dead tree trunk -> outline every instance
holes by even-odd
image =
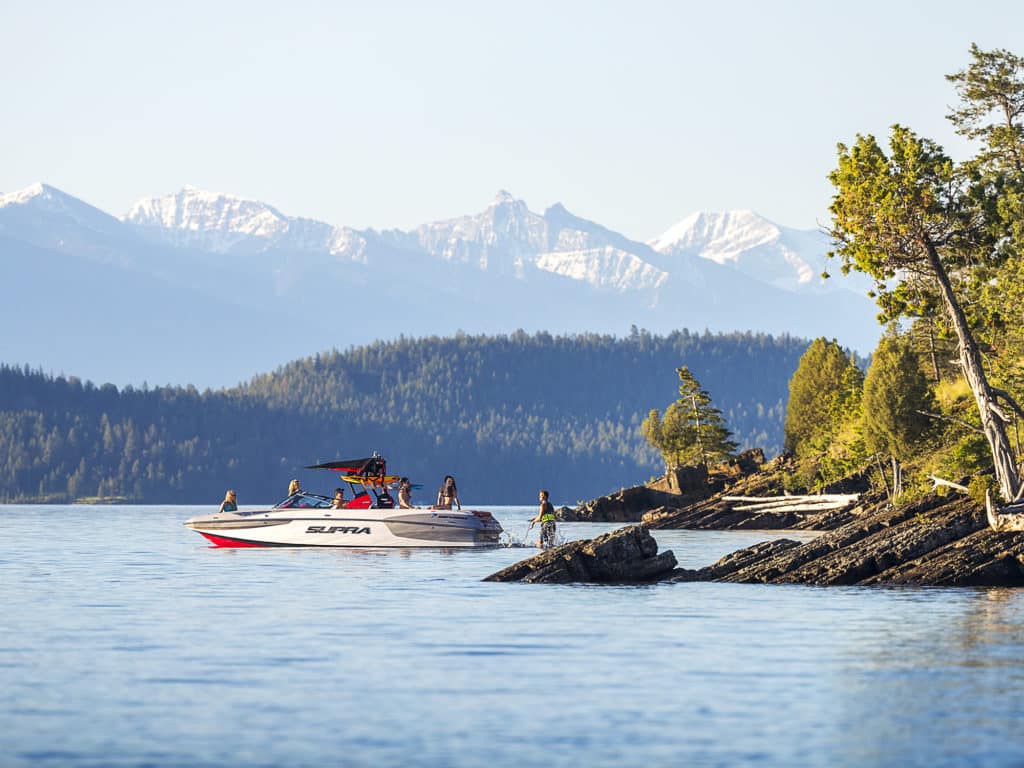
[[[997,405],[983,368],[979,351],[962,310],[934,245],[929,239],[925,243],[931,268],[934,272],[944,304],[958,338],[959,361],[964,375],[975,397],[983,429],[992,454],[995,475],[1004,499],[1011,502],[1018,499],[1021,489],[1020,481],[1012,450],[1004,425],[1005,419]]]
[[[874,456],[882,481],[885,486],[886,492],[890,502],[894,501],[893,494],[889,486],[886,473],[881,463],[879,453]]]
[[[934,380],[937,384],[940,380],[940,372],[937,355],[935,340],[934,324],[933,320],[930,316],[926,323],[928,333],[929,353],[933,373]]]

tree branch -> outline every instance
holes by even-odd
[[[987,405],[989,410],[1004,424],[1010,423],[1010,421],[1007,417],[1006,413],[993,401],[989,401]]]
[[[993,397],[1001,399],[1005,401],[1018,416],[1024,418],[1024,411],[1021,407],[1009,393],[1001,389],[995,388],[990,388]]]
[[[932,413],[921,410],[914,410],[917,413],[933,419],[948,421],[958,424],[968,429],[973,432],[980,434],[985,434],[984,430],[960,419],[939,414]]]

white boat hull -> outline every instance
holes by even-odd
[[[377,547],[454,547],[467,548],[497,546],[502,527],[488,512],[417,509],[312,510],[308,509],[275,509],[261,512],[219,513],[192,518],[184,523],[219,547]]]

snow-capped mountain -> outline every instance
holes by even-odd
[[[414,231],[360,231],[287,215],[264,203],[188,187],[172,195],[138,201],[124,218],[145,238],[175,247],[185,247],[217,253],[249,253],[282,250],[325,254],[362,263],[385,260],[395,251],[412,252],[489,273],[524,278],[528,271],[536,270],[583,282],[598,288],[622,291],[651,289],[663,283],[668,274],[642,258],[650,249],[569,214],[562,206],[554,206],[543,215],[530,211],[525,202],[502,190],[483,212],[422,225]]]
[[[683,256],[696,256],[737,270],[751,277],[789,291],[830,291],[841,289],[863,292],[869,281],[853,276],[840,276],[836,263],[829,264],[826,254],[829,248],[829,239],[824,233],[814,230],[796,230],[782,227],[749,210],[722,212],[699,212],[691,214],[648,243],[653,249],[671,259]],[[826,280],[821,276],[825,272],[836,275],[837,279]]]
[[[608,291],[643,291],[660,288],[671,273],[698,279],[692,258],[708,260],[784,290],[827,292],[843,289],[864,292],[868,282],[855,276],[824,281],[822,273],[829,271],[827,235],[815,230],[795,230],[777,225],[751,211],[699,212],[688,216],[645,245],[574,215],[558,203],[540,215],[503,189],[481,213],[425,224],[412,231],[361,231],[288,215],[265,203],[187,187],[175,194],[138,201],[124,218],[145,237],[170,245],[220,253],[246,253],[282,250],[325,254],[362,263],[391,250],[416,252],[452,263],[522,279],[530,269],[546,272]]]
[[[494,269],[521,275],[525,262],[547,249],[548,236],[546,223],[542,217],[530,211],[524,201],[516,199],[502,189],[482,213],[422,225],[415,232],[419,246],[431,255],[449,261],[473,265],[483,270]]]
[[[247,253],[284,250],[326,254],[363,263],[382,259],[395,250],[412,252],[486,272],[523,279],[529,270],[538,270],[612,291],[647,290],[661,286],[669,274],[650,262],[651,248],[575,216],[558,204],[541,215],[530,211],[525,202],[502,190],[481,213],[425,224],[414,230],[360,231],[287,215],[264,203],[187,187],[174,195],[140,200],[123,219],[148,239],[177,247],[193,248],[216,253]]]
[[[837,280],[818,285],[827,246],[821,233],[785,229],[747,211],[690,216],[650,243],[643,243],[573,214],[559,203],[539,214],[504,190],[477,213],[425,224],[413,230],[359,230],[289,215],[266,203],[187,187],[172,195],[141,200],[120,220],[52,187],[40,184],[0,197],[0,322],[26,331],[0,336],[0,361],[39,363],[101,380],[229,384],[304,354],[401,335],[526,331],[625,333],[632,324],[660,333],[677,329],[748,330],[808,336],[827,335],[867,353],[878,336],[872,304]],[[130,353],[111,359],[108,341],[116,336]]]
[[[19,191],[0,195],[0,209],[6,209],[6,216],[0,219],[0,232],[12,232],[18,228],[25,230],[41,224],[47,232],[41,234],[49,240],[56,242],[64,231],[72,228],[110,234],[122,230],[120,222],[114,217],[58,189],[43,183],[35,183]]]
[[[218,253],[265,251],[273,248],[337,253],[349,246],[350,231],[314,220],[284,215],[273,206],[260,202],[186,186],[176,194],[140,200],[129,211],[123,220],[135,226],[143,236],[175,246],[191,248]]]

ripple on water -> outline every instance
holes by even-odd
[[[530,545],[482,551],[217,550],[180,525],[199,508],[7,507],[0,548],[5,608],[0,630],[0,753],[23,765],[465,765],[890,764],[894,765],[1013,764],[1024,761],[1017,735],[1024,710],[1024,599],[1017,590],[881,589],[715,584],[672,584],[637,587],[551,586],[483,583],[479,579],[529,555]],[[656,531],[661,549],[672,549],[683,567],[698,567],[777,533]],[[77,535],[67,550],[38,548],[38,525],[58,520]],[[514,541],[528,545],[527,522],[534,509],[493,508]],[[596,535],[613,527],[561,523],[558,531],[568,539]],[[126,550],[117,531],[132,529],[133,545]]]

